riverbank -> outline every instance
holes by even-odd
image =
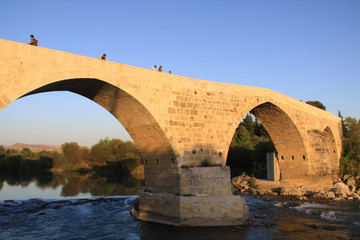
[[[311,178],[296,182],[282,181],[283,182],[275,181],[260,180],[246,175],[240,175],[242,176],[235,177],[231,180],[232,186],[242,193],[249,193],[253,195],[288,196],[293,196],[299,200],[314,199],[341,200],[360,200],[360,187],[356,187],[356,178],[350,177],[343,179],[337,179],[334,183],[329,185],[330,178],[326,177],[321,181],[313,182]]]

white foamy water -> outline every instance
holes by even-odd
[[[321,216],[321,218],[329,220],[334,220],[332,221],[336,220],[336,215],[335,211],[325,211],[323,212],[322,212],[320,216]]]
[[[313,202],[305,202],[300,205],[296,207],[293,208],[298,209],[305,209],[309,208],[316,209],[326,209],[333,208],[330,205],[317,203]]]
[[[274,204],[272,204],[276,207],[282,207],[288,205],[288,203],[286,202],[277,202]]]

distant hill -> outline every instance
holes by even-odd
[[[28,148],[32,151],[30,152],[39,152],[44,150],[47,151],[52,151],[61,152],[61,146],[45,145],[26,144],[25,144],[23,143],[17,143],[8,148],[20,151],[24,148]]]

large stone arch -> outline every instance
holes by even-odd
[[[142,155],[144,159],[145,169],[149,166],[154,165],[160,165],[170,167],[174,164],[175,154],[166,136],[150,112],[135,98],[125,91],[111,84],[97,79],[85,78],[79,79],[71,79],[56,81],[38,88],[22,96],[26,96],[39,93],[55,91],[67,91],[75,93],[85,97],[95,102],[103,107],[107,110],[122,124],[134,141]]]
[[[308,155],[300,133],[295,124],[286,112],[284,111],[276,105],[270,102],[265,102],[253,107],[249,112],[252,114],[262,123],[269,134],[276,150],[275,156],[280,168],[281,176],[281,180],[295,178],[301,176],[309,174],[309,166]]]

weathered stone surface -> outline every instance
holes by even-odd
[[[335,184],[334,185],[334,191],[337,197],[346,197],[351,194],[351,193],[348,186],[345,183],[339,182]]]
[[[181,190],[180,195],[205,195],[227,195],[231,194],[230,173],[230,168],[227,166],[223,166],[219,167],[213,166],[215,167],[203,167],[181,168],[180,171],[180,180]]]
[[[245,200],[241,196],[233,195],[216,195],[188,196],[181,196],[164,193],[142,193],[140,196],[140,209],[139,213],[136,217],[141,220],[149,221],[180,226],[228,226],[241,224],[249,218],[249,210]]]

